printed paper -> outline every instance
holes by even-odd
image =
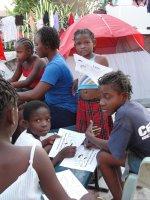
[[[98,85],[98,79],[103,76],[103,75],[112,71],[113,71],[113,69],[109,67],[106,67],[97,63],[87,59],[83,57],[76,54],[74,54],[75,64],[76,62],[75,70],[88,76]]]
[[[88,192],[78,180],[70,170],[66,170],[61,172],[56,173],[57,177],[59,180],[64,189],[70,198],[76,199],[78,200],[84,195],[88,193]]]
[[[65,158],[60,164],[60,166],[66,167],[74,169],[82,170],[87,171],[94,172],[95,169],[97,165],[96,157],[97,153],[101,150],[100,149],[96,149],[94,148],[88,149],[86,148],[82,145],[77,148],[77,151],[74,157],[72,158]]]
[[[56,139],[49,154],[49,157],[55,157],[58,153],[59,152],[65,147],[68,146],[74,146],[79,147],[83,142],[85,138],[85,134],[83,133],[81,133],[65,129],[61,129],[63,128],[59,129],[58,134],[60,137],[61,138],[56,138]]]

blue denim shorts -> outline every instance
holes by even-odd
[[[128,158],[129,172],[131,172],[137,174],[138,174],[139,168],[141,163],[143,159],[143,157],[142,159],[140,155],[139,157],[136,153],[129,151],[128,154]]]
[[[122,181],[125,181],[129,174],[129,173],[133,173],[138,174],[138,173],[140,166],[141,163],[144,157],[143,155],[139,156],[135,153],[131,151],[128,151],[127,153],[127,157],[125,163],[125,170],[122,176]]]

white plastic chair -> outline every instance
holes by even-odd
[[[125,182],[123,192],[122,199],[120,200],[133,200],[134,194],[136,190],[136,186],[144,187],[145,188],[149,188],[150,190],[150,157],[145,157],[141,163],[139,171],[139,173],[137,174],[130,173],[126,181]]]

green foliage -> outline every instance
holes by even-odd
[[[29,11],[34,9],[38,3],[40,1],[36,0],[13,0],[13,4],[15,5],[14,12],[18,14],[21,14],[25,15],[25,13],[29,13]]]
[[[13,16],[22,14],[24,17],[24,25],[22,28],[22,29],[24,33],[29,32],[31,32],[29,24],[29,15],[30,9],[34,14],[35,22],[39,19],[41,19],[46,11],[48,11],[49,15],[50,15],[51,10],[53,12],[57,11],[59,18],[59,20],[61,27],[67,28],[68,26],[68,19],[70,12],[73,12],[74,15],[76,12],[80,15],[84,15],[95,10],[99,8],[105,8],[105,7],[108,2],[108,0],[92,0],[94,1],[88,0],[40,0],[13,0],[13,3],[15,6],[13,10],[13,11],[8,10],[9,15],[13,15]]]

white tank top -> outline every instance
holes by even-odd
[[[41,188],[40,188],[38,175],[37,173],[33,167],[33,161],[35,149],[35,145],[34,145],[31,150],[29,165],[27,169],[23,174],[19,176],[15,182],[13,183],[5,190],[0,194],[0,200],[41,200],[42,192]]]

